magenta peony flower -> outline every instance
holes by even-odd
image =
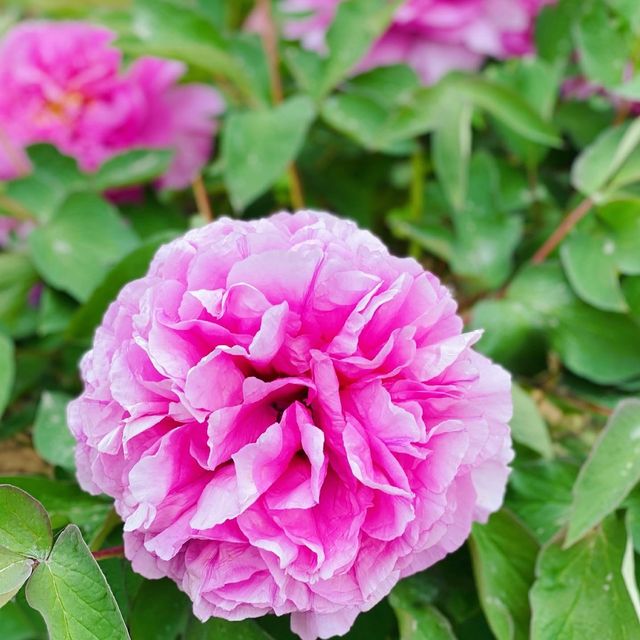
[[[175,154],[173,164],[161,181],[162,186],[176,188],[185,186],[195,177],[209,156],[216,127],[215,116],[222,111],[222,100],[216,91],[204,85],[179,85],[178,80],[185,72],[184,66],[177,62],[153,58],[140,58],[127,71],[121,72],[121,53],[111,44],[116,35],[106,29],[79,22],[26,22],[14,28],[0,46],[0,143],[0,178],[8,179],[20,172],[14,154],[23,154],[23,147],[36,142],[53,143],[64,153],[76,158],[84,171],[92,171],[114,154],[136,147],[172,148]]]
[[[511,416],[510,375],[471,349],[479,334],[465,334],[449,291],[412,259],[394,258],[375,236],[329,214],[306,211],[250,222],[221,219],[159,249],[146,277],[128,284],[110,307],[82,364],[85,392],[69,406],[68,421],[75,438],[79,482],[89,492],[110,494],[124,522],[126,554],[135,570],[150,578],[169,576],[191,597],[197,617],[219,616],[232,620],[292,612],[292,629],[306,640],[346,633],[358,614],[379,602],[399,579],[428,567],[462,545],[474,520],[483,521],[501,504],[512,453],[508,422]]]
[[[357,69],[361,71],[390,64],[405,63],[413,67],[425,84],[431,84],[451,70],[477,70],[487,57],[504,58],[522,56],[534,52],[532,35],[534,19],[543,6],[556,0],[406,0],[398,10],[390,27],[376,43]],[[325,48],[325,34],[342,0],[281,0],[281,8],[285,15],[284,33],[287,37],[301,41],[306,48],[322,52]]]

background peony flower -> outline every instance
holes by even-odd
[[[501,505],[512,453],[508,422],[511,416],[510,375],[471,349],[479,333],[464,334],[451,293],[414,260],[393,257],[376,237],[330,214],[306,211],[250,222],[221,219],[159,249],[146,277],[128,284],[108,311],[82,364],[85,392],[69,406],[68,421],[75,438],[79,482],[87,491],[109,493],[124,521],[126,554],[135,570],[150,578],[169,576],[191,597],[198,618],[217,616],[233,620],[264,615],[292,613],[291,628],[305,640],[345,633],[359,613],[378,603],[401,578],[428,567],[462,545],[474,520],[483,521]]]
[[[33,223],[22,221],[15,218],[3,215],[0,215],[0,249],[3,249],[9,246],[12,234],[18,239],[22,239],[26,238],[33,228]]]
[[[523,56],[533,52],[533,28],[534,20],[541,8],[556,0],[407,0],[399,8],[391,25],[358,67],[359,71],[392,64],[405,63],[413,67],[425,84],[431,84],[451,70],[477,70],[487,57],[503,58]],[[342,0],[282,0],[280,6],[285,15],[284,33],[288,38],[300,40],[306,48],[322,52],[325,48],[325,34]]]
[[[20,152],[24,146],[38,142],[53,143],[64,153],[76,158],[84,171],[92,171],[111,156],[135,147],[172,148],[175,153],[173,163],[161,182],[163,186],[175,188],[186,186],[196,175],[209,156],[216,127],[215,116],[222,112],[222,100],[216,91],[204,85],[179,85],[178,81],[185,71],[183,65],[177,62],[153,58],[140,58],[126,71],[121,71],[121,53],[111,45],[115,35],[107,29],[79,22],[24,22],[9,33],[0,47],[0,131]],[[0,151],[0,179],[14,178],[18,170],[5,149]]]

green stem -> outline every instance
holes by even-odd
[[[422,147],[417,143],[411,159],[412,176],[410,190],[410,219],[415,225],[419,224],[422,218],[424,209],[424,186],[427,170]],[[409,245],[409,255],[419,260],[422,254],[422,250],[419,244],[412,240]]]
[[[121,522],[120,518],[113,507],[106,516],[100,528],[96,533],[90,542],[89,546],[92,552],[98,552],[98,551],[114,528],[118,526]]]

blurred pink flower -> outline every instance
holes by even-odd
[[[169,576],[191,597],[198,618],[217,616],[233,620],[292,612],[292,629],[306,640],[346,633],[357,615],[378,603],[400,578],[425,569],[462,545],[474,520],[483,521],[501,505],[512,454],[509,426],[511,403],[509,374],[471,349],[479,333],[464,334],[451,293],[414,260],[392,257],[377,237],[331,215],[307,211],[250,222],[221,219],[159,249],[147,276],[127,285],[109,309],[82,364],[85,392],[69,406],[68,421],[77,443],[78,480],[87,491],[110,494],[124,522],[126,554],[135,570],[150,578]]]
[[[533,52],[533,27],[535,18],[543,6],[556,0],[407,0],[398,9],[391,25],[359,65],[358,72],[390,64],[405,63],[413,67],[425,84],[431,84],[451,70],[477,70],[487,57],[504,58],[524,56]],[[285,15],[284,33],[288,38],[300,40],[306,48],[321,52],[326,48],[325,35],[342,0],[281,0],[280,6]]]
[[[10,242],[12,234],[18,239],[24,239],[30,232],[33,228],[33,223],[19,220],[13,217],[2,215],[0,215],[0,249],[6,248]]]
[[[215,90],[205,85],[179,85],[178,81],[185,71],[182,63],[154,58],[140,58],[127,71],[121,71],[121,53],[111,44],[116,35],[104,28],[78,22],[25,22],[14,28],[0,46],[0,132],[0,178],[12,178],[19,172],[14,155],[18,152],[25,163],[23,147],[36,142],[53,143],[62,152],[76,158],[84,171],[92,171],[114,154],[137,147],[170,148],[174,150],[174,161],[161,182],[162,186],[173,188],[184,187],[193,179],[209,156],[216,127],[215,117],[223,110],[222,100]]]

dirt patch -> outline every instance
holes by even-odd
[[[52,471],[52,467],[42,460],[34,450],[30,438],[23,434],[21,434],[12,438],[0,441],[0,475],[31,474],[39,474],[50,475]]]

